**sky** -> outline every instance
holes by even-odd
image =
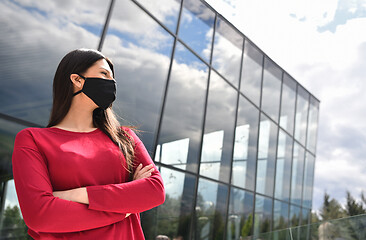
[[[320,109],[313,198],[313,210],[320,210],[325,192],[343,204],[345,203],[346,191],[350,192],[358,200],[362,191],[366,194],[366,159],[365,155],[366,147],[366,48],[366,0],[280,0],[276,1],[266,0],[249,1],[245,0],[205,0],[258,46],[263,51],[317,98],[320,100]]]

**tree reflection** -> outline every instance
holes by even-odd
[[[15,239],[13,240],[29,239],[27,234],[28,229],[24,222],[23,218],[21,216],[18,206],[14,206],[12,207],[8,206],[5,210],[3,214],[3,220],[2,227],[0,231],[0,238],[3,239]]]

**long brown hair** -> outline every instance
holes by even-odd
[[[53,104],[49,122],[47,127],[51,127],[56,125],[61,122],[68,112],[72,102],[74,87],[69,75],[74,73],[83,74],[97,61],[104,58],[110,66],[114,77],[114,68],[112,62],[100,52],[92,49],[78,49],[72,51],[65,55],[59,64],[54,77],[53,84]],[[105,133],[119,148],[126,158],[127,170],[131,173],[134,160],[134,148],[135,144],[132,137],[125,131],[121,127],[113,111],[110,107],[105,110],[97,107],[93,112],[93,124]],[[129,126],[131,128],[135,127]]]

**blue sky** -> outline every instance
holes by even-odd
[[[321,206],[325,190],[334,198],[344,204],[347,189],[358,199],[361,192],[366,192],[366,94],[366,0],[301,0],[297,1],[289,0],[281,0],[277,1],[265,0],[252,1],[244,0],[205,0],[232,23],[269,56],[321,101],[320,106],[319,127],[313,201],[313,209],[317,210]]]

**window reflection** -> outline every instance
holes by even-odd
[[[262,114],[261,117],[259,136],[258,157],[257,169],[256,190],[258,192],[269,196],[273,196],[274,175],[276,155],[277,135],[277,126],[271,121]]]
[[[271,119],[277,123],[279,114],[280,97],[281,87],[282,71],[274,62],[267,58],[265,58],[264,65],[263,81],[262,94],[262,109]]]
[[[311,152],[315,154],[316,149],[317,135],[318,122],[319,106],[319,102],[313,97],[311,97],[310,100],[309,114],[308,129],[307,143],[307,147]]]
[[[275,192],[275,198],[289,202],[290,185],[291,171],[292,151],[293,141],[291,137],[287,135],[284,131],[280,130],[279,133],[278,143],[277,156],[276,169]]]
[[[258,127],[259,111],[248,101],[244,97],[240,97],[239,102],[239,107],[237,121],[237,126],[235,130],[234,157],[233,155],[232,181],[231,181],[234,185],[252,190],[254,190],[256,157],[257,151]]]
[[[295,129],[295,138],[300,141],[301,144],[305,146],[306,137],[307,119],[308,115],[309,97],[309,93],[304,89],[300,86],[298,86],[297,102],[296,106]]]
[[[160,113],[161,102],[168,72],[173,41],[173,37],[131,1],[116,1],[115,6],[103,48],[103,52],[113,60],[118,83],[117,98],[113,106],[117,114],[123,118],[123,124],[128,124],[137,125],[144,132],[141,137],[148,151],[152,153],[152,145]]]
[[[194,239],[198,240],[215,239],[223,239],[225,232],[224,233],[226,218],[226,211],[227,199],[228,191],[227,186],[203,179],[200,179],[199,181],[197,197],[196,210],[196,214],[195,235]]]
[[[182,40],[186,43],[207,62],[210,62],[210,58],[212,41],[213,29],[215,17],[215,13],[202,2],[194,0],[185,0],[183,3],[183,10],[180,23],[179,36]]]
[[[299,144],[295,142],[294,147],[293,159],[292,168],[291,189],[291,202],[297,204],[297,205],[301,205],[301,197],[302,191],[303,185],[302,187],[303,179],[303,174],[305,151]]]
[[[240,85],[241,90],[252,102],[258,106],[260,105],[260,94],[262,78],[263,60],[263,54],[255,47],[248,41],[245,41],[244,54],[243,59],[242,74],[241,87]]]
[[[290,225],[291,227],[295,227],[300,225],[300,207],[299,207],[292,205],[290,207]]]
[[[272,199],[258,195],[256,195],[255,210],[254,231],[254,236],[258,236],[259,233],[267,232],[271,230],[272,209]]]
[[[211,71],[211,75],[207,108],[202,150],[201,159],[200,174],[208,177],[227,182],[229,181],[229,175],[231,166],[232,152],[234,135],[235,118],[237,95],[238,93],[220,77],[215,72]]]
[[[295,80],[291,78],[288,74],[284,74],[283,81],[282,94],[281,107],[280,122],[280,126],[284,129],[291,135],[293,136],[294,122],[295,111],[296,93],[296,84]]]
[[[105,1],[91,0],[85,5],[85,1],[77,0],[70,4],[66,1],[49,1],[45,3],[41,1],[31,0],[27,1],[0,1],[1,14],[0,19],[0,50],[1,54],[0,61],[0,70],[2,78],[0,92],[0,112],[11,116],[41,125],[47,124],[52,103],[52,80],[57,66],[61,58],[70,50],[81,47],[94,48],[98,46],[103,25],[109,5]]]
[[[313,155],[312,155],[308,152],[306,152],[306,157],[305,161],[304,174],[303,193],[303,201],[302,203],[303,207],[310,208],[312,207],[312,193],[313,185],[314,171],[315,159]]]
[[[227,231],[227,238],[225,238],[229,240],[233,240],[240,239],[252,235],[253,216],[254,198],[253,194],[249,192],[235,188],[231,188],[229,211]]]
[[[243,37],[235,30],[224,20],[220,17],[217,18],[215,37],[213,53],[212,66],[236,87],[238,87],[242,52],[243,42]]]
[[[180,5],[181,0],[153,0],[155,1],[147,0],[137,0],[140,4],[150,12],[160,21],[166,26],[174,33],[176,32],[176,28],[178,20]]]
[[[288,217],[289,213],[289,205],[286,203],[279,201],[275,200],[274,203],[273,223],[273,231],[286,228],[288,227],[289,223]]]
[[[208,67],[201,62],[198,58],[182,45],[178,44],[176,48],[175,58],[173,62],[164,112],[158,143],[159,150],[161,145],[161,151],[155,151],[162,163],[170,164],[185,170],[196,172],[198,167],[197,163],[199,155],[199,149],[202,133],[202,125],[204,114],[204,108],[208,76]]]

